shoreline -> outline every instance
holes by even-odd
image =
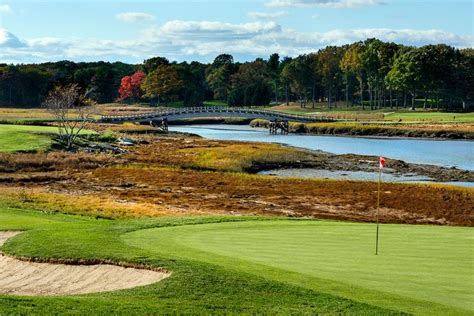
[[[293,161],[269,163],[264,163],[254,162],[245,172],[251,174],[256,174],[263,171],[269,171],[283,169],[301,169],[305,168],[326,170],[327,171],[344,171],[355,172],[359,171],[366,172],[378,172],[378,156],[369,155],[347,154],[336,154],[320,150],[313,150],[277,142],[270,143],[286,147],[305,151],[312,154],[317,159],[309,161]],[[387,162],[387,166],[393,170],[392,174],[396,176],[403,176],[409,174],[414,174],[427,177],[436,182],[474,182],[474,170],[469,170],[461,169],[454,167],[447,167],[429,164],[419,164],[407,162],[403,160],[386,157]],[[252,143],[252,141],[248,141],[228,140],[227,142],[234,143]],[[177,132],[172,132],[185,136],[189,136],[189,133]],[[197,135],[201,139],[213,141],[205,137]]]
[[[274,171],[284,169],[314,169],[335,172],[333,171],[361,172],[378,173],[377,156],[369,156],[349,154],[339,155],[320,152],[311,152],[318,158],[314,161],[300,161],[285,163],[267,163],[263,164],[257,163],[253,164],[250,169],[245,170],[251,174],[257,174],[264,171]],[[402,177],[412,175],[422,176],[431,179],[428,181],[439,182],[474,182],[474,171],[459,169],[448,168],[434,165],[408,163],[402,160],[386,158],[388,173],[394,176]],[[361,181],[357,179],[346,179],[348,180]],[[404,180],[400,183],[406,183]]]
[[[289,132],[302,135],[333,136],[360,137],[364,137],[368,138],[373,137],[377,138],[380,137],[391,139],[401,138],[431,140],[466,140],[470,141],[474,140],[474,130],[442,129],[433,129],[416,127],[396,126],[385,126],[381,124],[371,124],[355,122],[351,123],[344,122],[322,123],[296,123],[290,122],[289,128]],[[250,127],[261,127],[268,128],[269,121],[259,119],[251,121]]]

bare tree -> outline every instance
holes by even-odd
[[[74,143],[81,132],[88,127],[93,120],[93,116],[95,112],[95,103],[86,97],[90,93],[86,91],[84,94],[82,90],[76,83],[64,86],[56,86],[50,91],[44,103],[46,107],[55,117],[58,125],[59,137],[65,143],[67,151],[71,149]]]

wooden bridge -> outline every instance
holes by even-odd
[[[330,118],[321,116],[316,116],[289,114],[281,112],[251,107],[189,107],[187,108],[164,108],[156,111],[143,114],[129,115],[105,115],[101,117],[100,121],[106,123],[120,123],[129,122],[146,123],[164,121],[162,120],[170,121],[203,117],[209,118],[212,117],[237,117],[251,119],[262,119],[272,121],[286,121],[307,123],[316,122],[329,122],[334,121]]]

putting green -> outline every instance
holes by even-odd
[[[142,230],[126,234],[122,237],[128,244],[176,258],[198,260],[252,273],[285,282],[319,290],[375,305],[418,314],[470,314],[474,313],[473,228],[400,225],[381,225],[380,256],[374,256],[375,225],[370,224],[317,221],[280,221],[207,224]]]

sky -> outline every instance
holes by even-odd
[[[100,1],[84,0],[0,0],[0,63],[34,63],[63,60],[82,61],[119,61],[131,63],[140,63],[145,59],[156,56],[163,56],[173,61],[193,61],[210,62],[221,53],[231,53],[237,61],[253,60],[258,57],[266,58],[275,52],[283,56],[294,56],[315,51],[328,45],[341,45],[374,37],[382,40],[417,46],[429,44],[445,43],[459,48],[474,47],[474,0],[245,0],[241,1],[233,0],[137,0],[104,0]]]

